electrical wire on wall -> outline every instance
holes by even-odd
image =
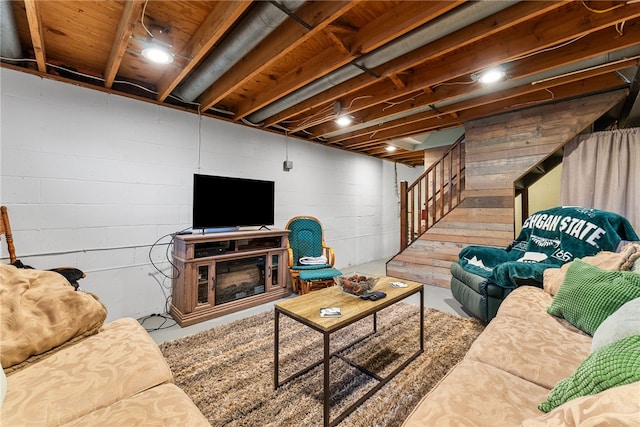
[[[148,253],[148,257],[151,264],[155,269],[167,279],[171,279],[172,280],[177,278],[180,276],[180,272],[176,265],[172,261],[170,253],[170,249],[173,245],[174,240],[176,235],[182,233],[190,228],[185,228],[187,229],[182,230],[177,233],[173,233],[167,234],[161,237],[154,242],[151,246]],[[155,263],[152,258],[152,252],[155,247],[159,245],[160,241],[170,236],[170,241],[166,245],[165,251],[165,255],[167,262],[171,265],[172,269],[176,273],[169,276],[160,269]]]
[[[289,161],[288,154],[288,133],[289,132],[285,131],[285,160]]]
[[[197,148],[197,171],[200,172],[201,170],[201,152],[202,130],[202,120],[201,107],[199,103],[197,104],[198,120],[198,125]]]
[[[170,250],[173,246],[176,235],[188,230],[187,228],[176,233],[166,234],[155,241],[151,246],[148,253],[148,258],[150,263],[157,272],[162,276],[162,280],[157,280],[165,300],[165,308],[164,313],[156,313],[137,319],[140,324],[149,332],[169,328],[176,324],[172,317],[168,315],[170,302],[172,297],[171,293],[166,294],[172,290],[172,284],[166,285],[167,280],[174,280],[180,276],[180,271],[172,260]],[[152,254],[153,250],[159,245],[161,241],[170,236],[169,242],[165,243],[165,257],[172,270],[172,274],[168,275],[154,262]],[[163,319],[161,325],[149,328],[143,324],[149,319],[158,317]],[[168,321],[174,322],[167,325]]]
[[[290,160],[289,162],[288,151],[288,132],[285,128],[285,159],[283,163],[283,171],[288,172],[293,168],[293,164]]]
[[[395,192],[397,200],[398,208],[398,219],[400,216],[400,192],[398,180],[398,163],[394,161],[394,180]]]

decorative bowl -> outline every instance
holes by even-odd
[[[379,279],[379,277],[357,273],[350,273],[352,274],[337,276],[333,278],[337,286],[346,294],[358,296],[367,291],[372,290]]]

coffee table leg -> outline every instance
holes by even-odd
[[[424,286],[420,288],[420,325],[419,329],[420,333],[420,352],[424,352]]]
[[[280,312],[276,307],[274,317],[274,389],[277,389],[279,386],[279,318]]]
[[[324,426],[326,427],[330,425],[330,377],[329,373],[330,355],[330,333],[324,333],[324,383],[323,387],[324,401]]]

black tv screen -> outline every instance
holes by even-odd
[[[193,214],[192,229],[223,228],[249,226],[266,226],[274,224],[274,205],[275,183],[272,181],[194,174],[193,191]]]

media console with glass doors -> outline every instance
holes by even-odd
[[[173,262],[178,273],[174,275],[170,313],[180,326],[184,327],[206,320],[279,299],[291,295],[287,283],[288,274],[287,261],[288,257],[286,243],[289,230],[266,230],[235,231],[204,234],[176,235],[173,245]]]

